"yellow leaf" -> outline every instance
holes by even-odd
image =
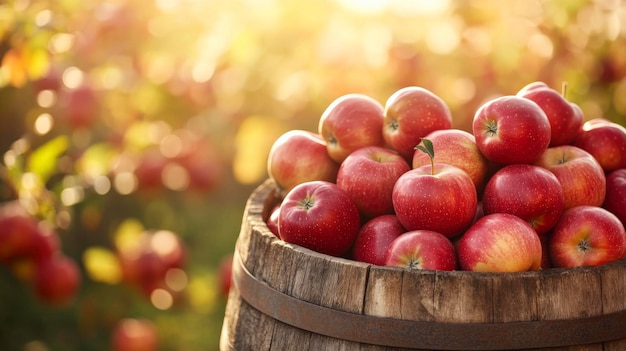
[[[114,234],[114,243],[117,250],[122,251],[135,250],[139,244],[139,239],[142,234],[145,230],[145,228],[142,223],[138,220],[133,218],[126,219],[119,225]]]
[[[28,159],[27,170],[39,176],[40,179],[45,183],[56,170],[57,162],[57,158],[67,150],[69,143],[68,136],[60,135],[41,146],[35,150],[33,152]]]
[[[87,274],[93,281],[111,284],[117,284],[121,281],[122,275],[120,264],[118,258],[111,250],[100,247],[90,247],[85,250],[83,254],[83,262]]]

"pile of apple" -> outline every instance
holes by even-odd
[[[594,266],[625,259],[626,253],[626,127],[602,118],[586,120],[580,107],[565,97],[565,88],[561,93],[542,82],[532,82],[513,95],[499,96],[486,101],[475,111],[471,132],[454,128],[450,109],[442,99],[423,87],[409,86],[397,91],[383,104],[364,94],[347,94],[334,100],[321,116],[317,133],[304,130],[290,130],[277,139],[269,152],[268,173],[280,191],[281,200],[267,220],[268,228],[282,240],[326,254],[374,264],[418,269],[511,272],[561,267]]]
[[[34,293],[42,302],[52,305],[64,305],[73,299],[77,293],[81,280],[80,272],[77,264],[74,259],[64,254],[60,246],[60,238],[55,230],[28,213],[24,207],[17,201],[3,203],[0,207],[0,263],[9,269],[16,277],[32,287]]]

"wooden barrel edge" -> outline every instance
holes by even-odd
[[[372,316],[339,311],[300,300],[276,290],[251,274],[236,251],[233,269],[233,282],[242,299],[256,309],[282,322],[304,330],[340,339],[383,346],[440,350],[498,350],[508,350],[590,344],[626,338],[626,330],[622,327],[626,321],[626,310],[600,315],[570,319],[496,323],[456,323],[428,322]],[[246,212],[244,216],[250,222],[252,229],[249,235],[268,235],[275,238],[265,224],[271,205],[279,204],[278,193],[273,182],[268,180],[258,187],[251,197]],[[573,274],[583,271],[593,271],[601,273],[603,269],[626,267],[626,261],[620,261],[598,267],[581,267],[570,269],[555,268],[536,272],[504,273],[482,273],[461,271],[445,272],[423,271],[412,271],[407,274],[437,274],[482,277],[496,277],[504,274],[539,277],[552,275]],[[319,256],[322,260],[330,257],[292,244],[286,244],[284,249],[295,250],[300,254]],[[331,325],[327,322],[330,318],[337,321]],[[363,270],[372,266],[362,263]],[[329,258],[341,261],[346,259],[338,258]]]

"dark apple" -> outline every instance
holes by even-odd
[[[626,169],[619,169],[609,173],[606,177],[606,196],[603,205],[603,207],[618,217],[623,224],[626,225]]]
[[[34,282],[34,290],[38,298],[45,303],[53,305],[65,305],[71,301],[76,295],[81,281],[81,275],[77,263],[72,259],[62,254],[58,254],[46,259],[42,260],[37,263]]]
[[[369,263],[381,266],[385,264],[385,254],[390,243],[401,234],[407,232],[395,215],[388,214],[376,217],[369,220],[362,225],[354,244],[352,254],[352,258],[357,261]]]

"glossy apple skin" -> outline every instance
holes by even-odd
[[[158,348],[158,336],[156,327],[151,321],[144,319],[125,318],[119,321],[115,326],[111,334],[111,347],[112,351],[156,351]]]
[[[280,205],[276,205],[271,211],[269,216],[267,220],[266,219],[266,224],[268,228],[273,234],[279,238],[280,238],[280,235],[278,225],[278,217],[280,209]]]
[[[555,267],[596,266],[623,259],[626,254],[626,235],[623,224],[614,214],[600,207],[583,205],[570,208],[564,212],[561,219],[554,228],[549,245],[550,249],[551,261]]]
[[[571,143],[581,130],[583,123],[583,116],[580,109],[575,107],[573,103],[569,101],[560,93],[542,82],[533,82],[521,89],[516,95],[534,101],[544,111],[550,123],[551,129],[551,137],[549,146],[567,145]]]
[[[311,181],[295,186],[283,199],[278,220],[281,239],[287,242],[299,245],[315,251],[333,256],[341,256],[347,253],[352,246],[360,229],[360,215],[356,206],[346,192],[333,183],[322,181]]]
[[[385,265],[385,254],[391,242],[400,235],[407,232],[395,215],[390,214],[374,217],[363,224],[358,234],[353,247],[352,258],[357,261],[369,263],[381,266]]]
[[[53,305],[64,305],[70,302],[75,296],[80,285],[81,279],[80,272],[78,266],[74,260],[62,254],[58,254],[46,259],[38,262],[37,265],[34,280],[34,290],[38,298],[45,303]]]
[[[435,153],[435,159],[437,162],[450,164],[458,167],[466,172],[475,184],[478,193],[482,192],[488,169],[488,162],[477,147],[474,136],[469,132],[457,129],[444,129],[431,132],[425,137],[432,142]],[[428,155],[420,150],[415,150],[412,160],[412,168],[416,168],[421,166],[430,164],[430,159]]]
[[[390,266],[401,267],[413,270],[423,269],[424,270],[434,270],[451,271],[457,268],[456,250],[450,239],[437,232],[428,230],[414,230],[402,234],[391,242],[385,254],[385,265]]]
[[[593,119],[584,123],[582,130],[573,142],[574,145],[588,152],[595,157],[606,173],[622,168],[626,168],[626,128],[616,123],[601,119]]]
[[[318,126],[318,132],[326,142],[327,150],[330,157],[340,164],[350,153],[360,148],[368,146],[383,146],[384,142],[382,134],[384,108],[379,102],[368,96],[360,94],[346,94],[334,100],[321,115]]]
[[[472,222],[476,214],[477,198],[475,186],[468,174],[459,168],[451,165],[440,163],[434,163],[434,171],[430,165],[422,166],[411,170],[403,174],[397,181],[393,189],[392,198],[395,212],[399,220],[407,230],[430,230],[438,232],[449,238],[461,234]]]
[[[325,142],[318,134],[302,130],[290,130],[281,135],[273,144],[269,151],[268,160],[268,175],[275,182],[283,196],[295,186],[304,182],[316,180],[335,182],[337,174],[340,165],[329,157]]]
[[[499,213],[507,213],[515,215],[527,221],[538,234],[545,234],[557,223],[564,209],[564,194],[560,182],[554,174],[542,167],[525,164],[514,164],[503,167],[492,176],[485,187],[482,200],[484,214]]]
[[[337,176],[336,184],[348,194],[355,204],[364,219],[372,218],[380,215],[393,213],[392,190],[397,180],[401,175],[410,170],[410,166],[402,156],[393,150],[377,146],[369,146],[357,150],[350,154],[341,164]]]
[[[488,101],[479,107],[474,116],[472,123],[472,131],[479,149],[488,160],[503,165],[519,163],[530,164],[534,162],[548,146],[550,142],[551,130],[550,123],[545,113],[534,101],[517,96],[502,96]]]
[[[534,271],[540,268],[542,260],[542,249],[540,239],[532,227],[525,221],[515,215],[504,213],[495,213],[483,216],[465,232],[458,242],[457,247],[457,253],[461,269],[469,271],[498,272],[509,272]]]
[[[561,184],[563,190],[565,201],[564,205],[565,209],[580,205],[586,205],[601,206],[604,200],[606,192],[606,178],[601,166],[593,156],[587,152],[577,147],[570,145],[560,145],[562,146],[550,147],[544,152],[535,163],[535,165],[545,168],[554,174]]]
[[[449,107],[440,97],[425,88],[414,86],[410,86],[398,90],[389,97],[385,104],[384,117],[383,136],[387,145],[396,150],[410,163],[412,159],[415,146],[419,144],[421,139],[433,131],[452,128],[452,116]]]
[[[613,171],[606,175],[606,193],[605,200],[602,207],[606,209],[618,217],[622,223],[622,224],[626,226],[626,169],[620,169]]]

